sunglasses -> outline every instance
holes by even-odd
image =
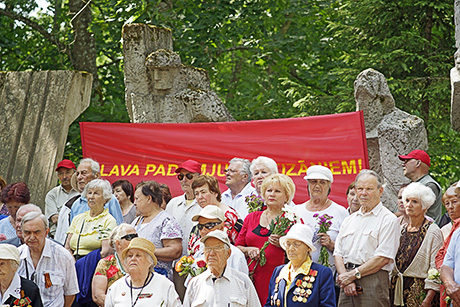
[[[138,234],[136,233],[132,234],[127,234],[121,237],[121,239],[126,239],[124,240],[130,241],[135,238],[138,237]]]
[[[222,223],[223,222],[209,222],[211,223],[201,224],[197,224],[198,229],[201,230],[204,228],[205,228],[209,230]]]
[[[184,176],[189,180],[193,179],[194,175],[191,173],[186,173],[188,174],[183,175],[185,174],[180,174],[176,177],[180,180],[178,181],[182,181],[184,178]]]

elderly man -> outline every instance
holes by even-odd
[[[249,213],[245,197],[255,193],[255,189],[251,185],[251,174],[250,167],[251,163],[248,159],[234,158],[229,162],[229,166],[226,170],[226,184],[228,188],[225,192],[222,193],[222,202],[236,210],[240,217],[243,220]]]
[[[201,238],[203,238],[212,231],[217,230],[225,231],[224,223],[226,220],[224,213],[219,207],[212,205],[208,205],[201,210],[200,213],[192,217],[192,221],[198,222],[197,226]],[[231,255],[227,261],[227,265],[232,268],[248,275],[249,271],[246,259],[242,251],[233,245],[230,245]],[[204,252],[204,245],[201,241],[197,240],[192,248],[192,254],[196,260],[198,258],[203,258]]]
[[[17,237],[9,239],[4,241],[0,241],[0,244],[11,244],[17,247],[18,247],[24,243],[24,242],[21,225],[22,224],[22,220],[25,215],[30,212],[37,212],[42,213],[41,209],[37,206],[33,204],[28,204],[21,206],[18,210],[16,214],[15,226],[16,232]]]
[[[204,272],[191,280],[188,286],[184,301],[184,307],[193,306],[213,307],[230,306],[246,306],[254,307],[261,306],[255,289],[253,284],[247,275],[231,268],[227,264],[227,260],[231,254],[231,245],[226,233],[220,230],[214,230],[200,240],[204,243],[204,254],[208,269]]]
[[[55,240],[62,244],[65,244],[66,233],[73,218],[74,217],[79,214],[89,210],[87,199],[84,197],[77,196],[70,199],[62,208],[60,214],[59,212],[58,224],[55,235]],[[70,181],[77,181],[72,183],[77,190],[81,193],[87,184],[91,181],[100,177],[100,167],[98,163],[91,159],[88,158],[81,160],[76,172]],[[120,206],[116,198],[112,193],[111,200],[104,207],[109,209],[109,213],[116,219],[118,225],[123,222],[123,218]]]
[[[43,214],[36,212],[30,212],[22,218],[22,231],[25,244],[19,247],[21,262],[18,272],[23,277],[36,283],[40,291],[44,306],[50,307],[59,306],[70,307],[74,301],[75,295],[79,292],[78,283],[73,257],[66,249],[57,243],[47,238],[49,231],[48,220]]]
[[[186,255],[187,251],[187,244],[193,225],[191,218],[201,210],[201,208],[198,204],[195,198],[194,192],[192,188],[192,184],[195,179],[201,172],[201,164],[194,160],[186,160],[178,166],[175,172],[179,181],[184,194],[173,198],[168,203],[165,210],[174,217],[181,226],[183,235],[182,242],[182,255]],[[179,276],[177,272],[173,269],[173,279],[177,292],[182,300],[186,290],[184,286],[185,279],[183,276]]]
[[[51,227],[50,228],[50,237],[54,237],[56,231],[56,227],[58,220],[59,213],[61,208],[67,201],[69,199],[79,194],[77,190],[73,189],[71,183],[71,176],[75,173],[76,169],[74,164],[71,160],[65,159],[59,162],[55,170],[57,174],[60,184],[52,189],[48,192],[45,198],[45,216],[49,219]]]
[[[400,230],[398,221],[394,214],[384,207],[380,201],[383,191],[383,182],[381,178],[376,172],[369,170],[362,170],[356,178],[356,183],[355,187],[361,206],[360,210],[346,218],[343,222],[336,240],[334,253],[336,268],[339,275],[337,280],[341,288],[339,302],[339,306],[386,306],[390,306],[389,293],[389,273],[394,265],[394,261],[399,245]]]
[[[20,256],[17,247],[9,244],[2,244],[0,247],[0,295],[1,306],[20,306],[41,307],[43,306],[38,287],[33,282],[19,276],[17,271],[20,261]]]
[[[440,221],[442,216],[442,190],[440,185],[428,174],[430,165],[430,157],[425,151],[417,149],[412,151],[407,155],[398,155],[399,159],[403,162],[402,166],[403,166],[404,175],[413,182],[419,182],[430,188],[434,193],[436,197],[435,203],[427,210],[426,215],[434,219],[438,225]]]

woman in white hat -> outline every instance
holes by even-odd
[[[38,287],[33,281],[20,277],[17,272],[20,262],[20,255],[17,247],[9,244],[0,244],[0,292],[1,306],[20,306],[43,307],[41,298]]]
[[[335,307],[336,305],[334,282],[332,272],[330,269],[323,266],[312,261],[310,253],[315,251],[316,249],[312,242],[313,232],[309,227],[303,224],[294,224],[286,235],[280,238],[280,244],[285,251],[289,260],[289,264],[278,266],[274,271],[269,284],[269,294],[266,302],[264,306],[276,306],[291,307],[296,306]]]
[[[342,206],[334,202],[328,198],[333,180],[333,175],[329,168],[319,165],[313,165],[308,168],[307,175],[303,178],[308,181],[307,188],[310,199],[306,203],[298,205],[294,207],[294,213],[302,219],[303,223],[307,225],[313,230],[314,234],[312,241],[317,250],[312,252],[312,260],[316,262],[319,260],[321,246],[326,246],[329,256],[329,264],[335,273],[334,259],[333,254],[336,238],[343,220],[349,215],[346,209]],[[326,214],[332,218],[328,222],[332,222],[327,233],[319,233],[319,217]]]
[[[172,282],[163,275],[154,272],[154,268],[157,263],[157,259],[155,255],[155,245],[147,239],[137,237],[132,239],[128,247],[122,252],[123,266],[129,275],[117,280],[108,290],[105,302],[105,307],[123,307],[127,306],[138,307],[151,307],[155,306],[170,307],[177,307],[181,306],[181,302]]]

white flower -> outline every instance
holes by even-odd
[[[429,269],[428,272],[428,279],[433,280],[439,280],[440,278],[440,274],[438,270],[433,268],[434,269]]]
[[[285,217],[291,221],[296,223],[299,222],[299,219],[295,214],[292,207],[286,204],[285,204],[283,208],[282,209],[285,213]]]

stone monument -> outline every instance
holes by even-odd
[[[9,183],[23,181],[27,183],[31,192],[31,202],[44,208],[45,195],[52,187],[56,186],[57,180],[54,169],[63,156],[69,125],[89,106],[91,93],[92,75],[86,72],[70,71],[43,71],[39,72],[28,71],[24,72],[0,72],[0,113],[2,117],[0,124],[0,141],[2,152],[0,159],[0,173]]]
[[[402,163],[397,156],[401,154],[406,154],[415,149],[421,149],[426,150],[428,147],[428,143],[426,131],[423,120],[415,116],[401,110],[395,107],[395,102],[391,94],[386,81],[384,75],[377,71],[372,69],[367,69],[360,73],[356,79],[354,85],[356,106],[358,111],[362,110],[364,117],[369,157],[370,168],[376,171],[384,177],[385,181],[385,191],[382,200],[383,204],[393,211],[397,211],[397,194],[400,186],[404,183],[410,182],[403,174]]]
[[[172,37],[171,30],[143,24],[128,24],[123,27],[123,41],[125,88],[125,100],[131,122],[138,123],[182,123],[230,121],[234,120],[215,92],[210,89],[210,83],[208,73],[202,69],[183,65],[179,55],[172,50]]]

